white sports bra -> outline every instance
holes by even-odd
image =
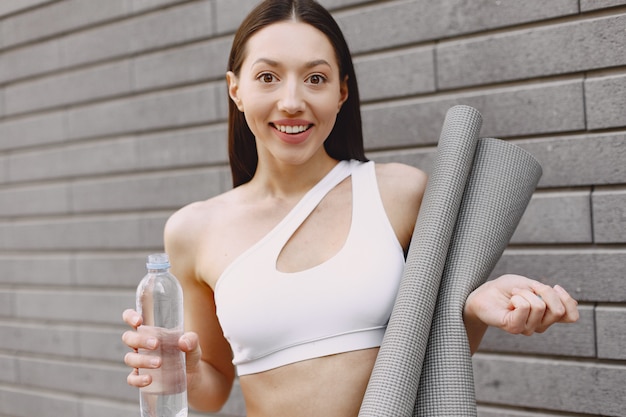
[[[318,183],[306,194],[276,227],[229,265],[217,282],[215,292],[217,314],[226,338],[230,343],[239,375],[256,373],[303,360],[344,352],[380,346],[395,300],[404,267],[403,250],[387,217],[379,194],[373,162],[341,161]],[[293,273],[277,271],[276,264],[280,252],[291,236],[330,190],[349,175],[352,175],[352,220],[349,234],[343,248],[330,259],[309,269]]]

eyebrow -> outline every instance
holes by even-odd
[[[310,61],[304,64],[308,68],[312,68],[321,65],[325,65],[331,68],[333,68],[332,67],[329,62],[323,59],[319,59],[311,61]],[[252,66],[256,65],[260,63],[264,63],[273,67],[277,67],[280,65],[277,61],[267,58],[258,58],[252,65]]]

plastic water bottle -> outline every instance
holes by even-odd
[[[169,271],[170,265],[168,255],[164,253],[149,255],[147,265],[148,272],[138,286],[136,296],[136,308],[143,318],[143,324],[136,330],[140,333],[150,335],[158,340],[157,350],[140,349],[139,353],[147,355],[161,356],[162,360],[160,368],[154,369],[140,369],[138,374],[151,375],[152,381],[150,385],[140,389],[140,401],[141,417],[186,417],[188,413],[185,364],[185,355],[178,347],[178,341],[184,332],[183,321],[183,303],[182,290],[178,281]]]

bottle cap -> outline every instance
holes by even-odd
[[[170,267],[169,256],[165,253],[159,253],[155,254],[148,255],[148,260],[146,266],[149,269],[167,269]]]

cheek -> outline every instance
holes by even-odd
[[[268,103],[267,97],[262,95],[248,94],[242,97],[242,101],[245,117],[252,129],[252,124],[261,124],[265,118],[266,119],[271,112],[271,104]]]

